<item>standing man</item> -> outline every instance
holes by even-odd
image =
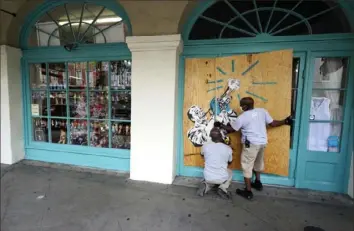
[[[210,132],[211,142],[204,143],[202,147],[201,153],[204,157],[205,162],[204,175],[204,180],[201,184],[199,188],[197,194],[200,196],[204,196],[214,185],[218,186],[217,194],[224,199],[230,199],[230,193],[228,192],[228,188],[232,180],[232,171],[228,168],[228,164],[232,163],[232,151],[231,147],[225,144],[222,134],[219,127],[213,127]]]
[[[245,189],[237,189],[235,193],[247,199],[253,199],[253,194],[251,190],[252,187],[259,191],[263,189],[260,176],[261,173],[264,169],[264,152],[267,142],[267,131],[266,129],[267,125],[274,127],[291,124],[291,118],[289,117],[284,120],[279,121],[277,120],[273,120],[268,111],[262,108],[254,108],[254,100],[250,97],[241,98],[240,105],[243,112],[238,118],[226,126],[224,124],[223,128],[229,132],[233,132],[241,130],[243,149],[241,155],[241,165],[243,172],[245,184],[246,185]],[[254,182],[251,182],[253,172],[255,172],[256,178]]]

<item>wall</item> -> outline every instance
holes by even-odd
[[[23,127],[22,101],[21,70],[21,58],[22,54],[20,50],[18,49],[2,45],[1,48],[1,163],[8,164],[12,164],[24,158]]]
[[[184,14],[194,7],[196,3],[191,4],[190,1],[185,0],[173,1],[147,0],[122,0],[117,2],[126,10],[131,22],[134,36],[161,35],[170,35],[179,33],[181,22],[180,24],[180,19],[186,20],[188,15]],[[12,1],[6,0],[0,0],[3,9],[16,13],[16,17],[0,12],[1,24],[1,29],[0,44],[10,45],[14,47],[18,47],[20,30],[27,14],[32,11],[41,4],[45,0],[33,0],[29,1],[21,0]]]

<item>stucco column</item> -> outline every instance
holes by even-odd
[[[179,56],[181,52],[182,44],[181,35],[165,35],[163,36],[139,36],[127,37],[127,44],[132,53],[132,122],[130,175],[131,179],[136,180],[147,181],[167,184],[171,184],[176,174],[176,135],[178,66]]]
[[[6,164],[12,164],[24,158],[24,145],[23,114],[22,98],[21,67],[21,61],[22,53],[19,49],[3,45],[1,45],[1,163]]]

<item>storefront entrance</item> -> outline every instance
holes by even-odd
[[[203,161],[199,155],[199,147],[203,140],[202,132],[194,126],[196,122],[192,112],[197,115],[204,115],[203,111],[213,110],[211,99],[222,100],[228,78],[240,80],[240,96],[248,95],[256,99],[256,107],[265,107],[278,119],[286,118],[287,113],[292,114],[296,121],[290,129],[277,132],[269,130],[269,143],[266,164],[269,168],[263,178],[264,183],[337,192],[346,192],[349,172],[352,147],[349,143],[350,125],[352,114],[353,91],[347,88],[354,84],[352,64],[354,47],[354,38],[349,26],[352,22],[341,13],[345,5],[328,6],[324,3],[316,9],[308,3],[300,1],[287,2],[283,1],[255,1],[251,2],[226,1],[210,2],[201,5],[194,13],[184,31],[184,51],[180,60],[179,99],[179,175],[202,177]],[[288,85],[277,86],[282,83],[278,78],[277,73],[267,69],[278,65],[279,61],[273,57],[269,57],[267,68],[254,69],[254,73],[242,74],[248,67],[238,66],[237,57],[254,57],[282,50],[293,50],[290,71],[280,70]],[[242,173],[238,170],[239,150],[239,136],[231,136],[231,141],[235,143],[234,162],[234,180],[242,181]],[[226,111],[233,109],[238,113],[238,92],[231,93],[232,97]],[[242,89],[242,79],[247,76],[247,89]],[[339,23],[327,22],[336,15]],[[218,60],[228,59],[227,68]],[[216,12],[225,12],[223,18]],[[278,170],[284,165],[287,171]],[[252,59],[250,66],[256,61]],[[252,86],[248,85],[251,78]],[[274,100],[270,94],[275,94]],[[287,158],[283,163],[282,157]],[[331,27],[332,23],[338,27]],[[335,51],[332,44],[336,44]]]

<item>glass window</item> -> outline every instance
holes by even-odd
[[[33,133],[33,141],[85,146],[103,148],[130,149],[131,109],[131,60],[117,60],[112,61],[92,61],[76,63],[52,63],[30,64],[30,83],[32,125]]]
[[[189,37],[190,40],[216,39],[235,38],[241,38],[263,36],[287,36],[338,33],[351,33],[350,25],[337,0],[327,0],[317,1],[314,5],[314,1],[292,0],[257,0],[251,1],[241,0],[237,1],[233,0],[225,0],[223,1],[217,1],[199,15],[190,32]]]
[[[82,3],[68,3],[57,7],[43,15],[36,23],[29,38],[29,42],[30,46],[63,46],[68,50],[74,49],[81,44],[125,42],[125,25],[123,19],[112,11],[102,6],[86,3]]]
[[[345,99],[347,88],[347,71],[348,59],[340,57],[323,57],[321,58],[316,58],[314,63],[315,63],[312,94],[310,106],[308,144],[308,150],[312,151],[333,152],[340,152],[340,142],[343,120]]]

